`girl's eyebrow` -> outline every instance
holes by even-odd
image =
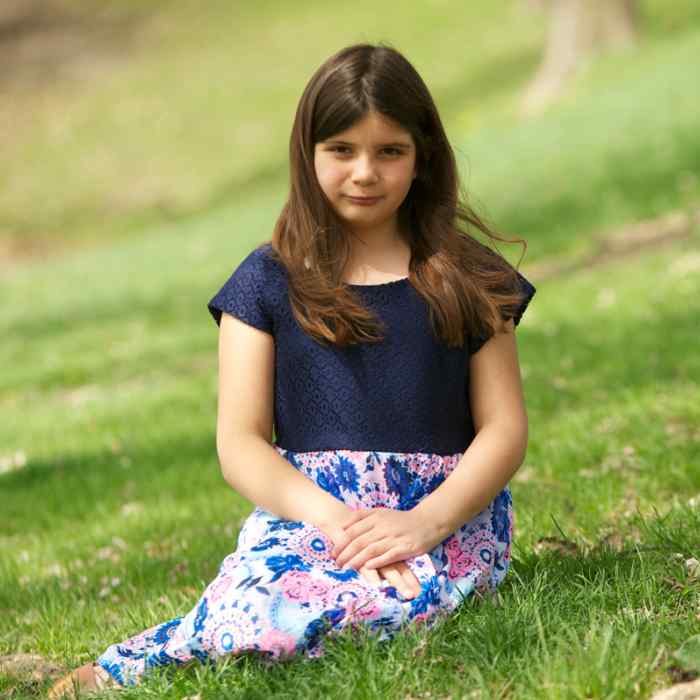
[[[405,142],[392,142],[390,143],[378,144],[379,147],[391,147],[410,148],[410,144]],[[330,139],[325,142],[330,144],[334,144],[347,145],[349,146],[356,145],[351,142],[335,139]]]

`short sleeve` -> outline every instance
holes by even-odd
[[[536,292],[536,289],[532,283],[519,272],[516,271],[518,281],[523,297],[518,305],[507,313],[502,313],[504,320],[513,319],[516,326],[518,325],[525,311]]]
[[[514,307],[503,307],[501,310],[501,317],[505,321],[512,318],[516,327],[536,292],[536,288],[529,280],[516,270],[517,279],[521,292],[523,296],[520,302]],[[474,354],[490,339],[491,335],[484,336],[469,337],[469,353]]]
[[[260,249],[255,249],[241,262],[221,288],[208,303],[207,307],[218,326],[221,320],[222,312],[226,312],[248,324],[273,335],[273,321],[266,298],[266,290],[269,282],[263,255]]]

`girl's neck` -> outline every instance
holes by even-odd
[[[346,283],[351,284],[372,284],[390,281],[408,276],[411,257],[411,249],[406,240],[395,235],[389,240],[373,240],[368,244],[352,242],[350,256],[343,276]]]

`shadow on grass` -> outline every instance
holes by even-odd
[[[224,487],[210,434],[194,440],[147,428],[125,448],[132,466],[126,470],[120,464],[123,455],[106,449],[64,456],[54,461],[31,460],[23,469],[0,475],[4,498],[2,535],[38,535],[83,527],[118,509],[127,499],[136,498],[146,504],[165,501],[182,502],[208,488]],[[697,332],[697,310],[677,308],[648,321],[620,318],[613,323],[605,318],[586,327],[572,322],[557,321],[554,333],[527,327],[518,332],[527,334],[525,362],[533,367],[530,381],[536,388],[528,398],[542,413],[555,415],[567,409],[613,398],[623,391],[631,393],[649,389],[661,391],[664,385],[686,380],[692,386],[700,374],[700,356],[686,351],[695,344]],[[552,385],[554,374],[562,375],[565,384]],[[571,369],[561,369],[562,357],[567,359]],[[211,465],[211,469],[196,468],[192,465]],[[177,415],[177,406],[172,406],[172,413]]]

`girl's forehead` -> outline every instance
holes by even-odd
[[[396,122],[376,113],[369,113],[350,127],[327,138],[326,141],[342,140],[348,142],[365,141],[379,145],[383,145],[403,142],[407,145],[411,145],[411,136],[409,132]]]

